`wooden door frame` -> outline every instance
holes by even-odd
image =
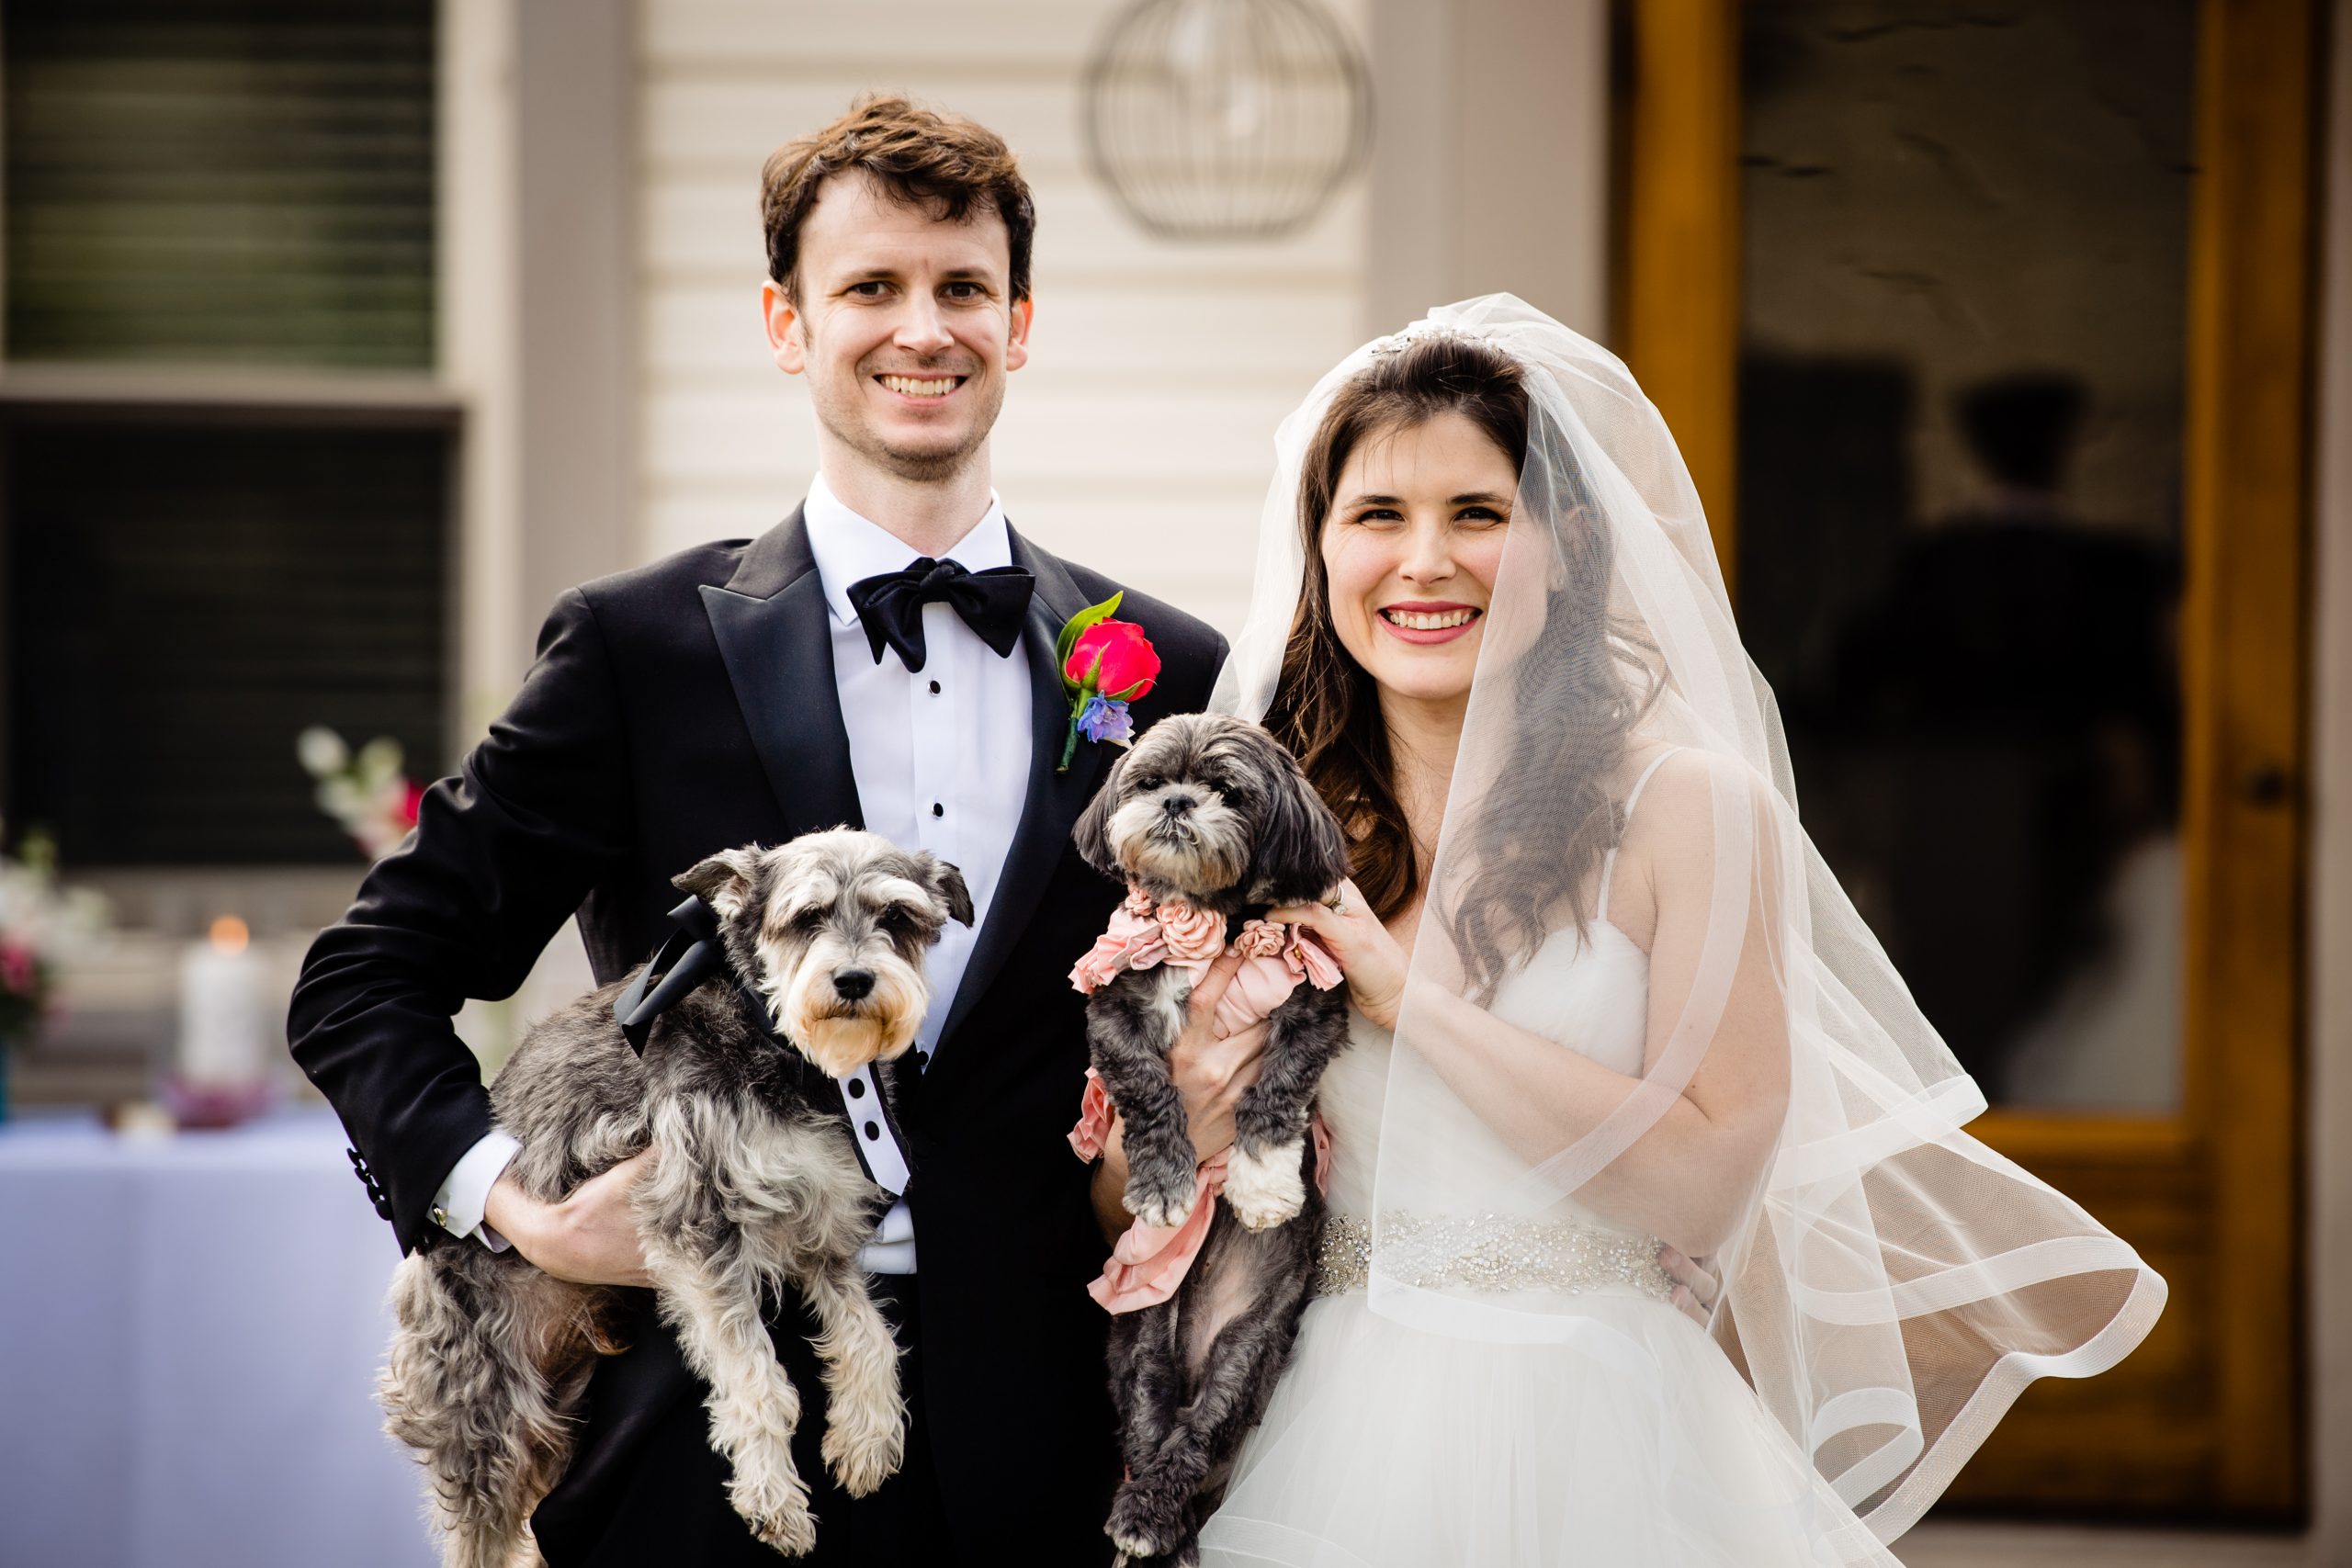
[[[2310,1495],[2304,1388],[2302,1075],[2308,790],[2309,574],[2324,15],[2317,0],[2200,0],[2185,393],[2183,637],[2185,904],[2182,1111],[2163,1117],[1992,1111],[1971,1130],[2114,1222],[2168,1205],[2188,1234],[2170,1238],[2197,1278],[2175,1278],[2175,1314],[2192,1316],[2195,1340],[2180,1348],[2217,1441],[2176,1442],[2131,1505],[2283,1520],[2300,1517]],[[1681,444],[1735,594],[1736,379],[1740,275],[1739,0],[1625,0],[1620,14],[1617,342]],[[2028,1419],[2007,1426],[1955,1492],[2004,1502],[2066,1503],[2067,1458],[2146,1417],[2099,1411],[2098,1397],[2040,1404],[2027,1395]],[[2139,1432],[2158,1451],[2168,1437]]]
[[[1706,512],[1726,587],[1736,596],[1734,506],[1740,248],[1738,0],[1631,0],[1619,11],[1616,209],[1620,240],[1611,268],[1616,344],[1675,435]]]

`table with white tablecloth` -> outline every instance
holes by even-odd
[[[0,1125],[0,1564],[7,1568],[428,1568],[435,1560],[423,1520],[420,1472],[383,1431],[371,1390],[390,1326],[383,1302],[397,1247],[351,1174],[339,1125],[325,1111],[288,1112],[235,1131],[124,1139],[88,1121],[36,1121]]]

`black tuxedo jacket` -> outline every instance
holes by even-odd
[[[293,1055],[337,1110],[403,1250],[451,1243],[426,1213],[440,1181],[492,1124],[476,1063],[450,1025],[462,999],[512,995],[549,938],[574,911],[600,984],[647,957],[678,897],[668,879],[717,850],[860,821],[820,584],[798,513],[756,541],[713,544],[567,592],[548,620],[524,688],[460,770],[426,792],[416,834],[369,874],[343,920],[322,934],[309,953],[288,1021]],[[1012,535],[1013,559],[1037,579],[1021,647],[1033,688],[1033,767],[1018,831],[930,1067],[899,1074],[920,1266],[911,1337],[939,1495],[966,1560],[1097,1561],[1115,1461],[1102,1359],[1104,1317],[1083,1292],[1106,1253],[1089,1202],[1089,1174],[1066,1145],[1086,1066],[1082,1003],[1066,976],[1106,922],[1121,891],[1077,859],[1069,829],[1103,774],[1107,748],[1081,740],[1067,774],[1054,773],[1069,712],[1052,651],[1064,621],[1118,587]],[[701,1395],[664,1346],[671,1371],[600,1367],[573,1472],[626,1491],[632,1449],[669,1403]],[[1161,603],[1129,592],[1119,616],[1141,624],[1164,661],[1158,686],[1136,705],[1136,725],[1204,705],[1226,647],[1213,629]],[[803,1397],[807,1461],[823,1425],[821,1387],[789,1303],[776,1337]],[[837,1498],[818,1462],[802,1463],[823,1523]],[[584,1540],[594,1528],[541,1513],[542,1541],[574,1529]]]

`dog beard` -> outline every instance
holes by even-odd
[[[855,1002],[842,1000],[833,989],[833,977],[846,955],[821,952],[822,943],[803,958],[784,999],[781,1031],[826,1075],[838,1079],[871,1062],[896,1059],[910,1047],[930,999],[923,983],[895,958],[866,964],[875,979],[872,991]]]
[[[892,1060],[902,1055],[913,1040],[911,1030],[900,1032],[897,1039],[881,1021],[860,1016],[849,1017],[836,1015],[805,1019],[794,1024],[788,1033],[804,1054],[830,1077],[840,1078],[870,1062]]]

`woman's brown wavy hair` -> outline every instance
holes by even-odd
[[[1498,783],[1464,829],[1469,879],[1453,908],[1442,911],[1468,967],[1471,992],[1490,998],[1495,986],[1544,940],[1565,908],[1580,932],[1587,927],[1599,863],[1621,831],[1611,784],[1625,755],[1628,735],[1656,693],[1640,653],[1646,641],[1609,611],[1614,552],[1570,473],[1555,477],[1573,493],[1530,494],[1523,482],[1513,523],[1540,518],[1555,541],[1542,630],[1511,671],[1513,711],[1548,715],[1551,721],[1518,730]],[[1378,357],[1336,393],[1303,458],[1297,519],[1306,564],[1302,590],[1265,726],[1299,757],[1308,777],[1350,831],[1352,875],[1378,917],[1386,921],[1414,903],[1425,876],[1393,784],[1393,758],[1372,677],[1348,654],[1334,627],[1320,541],[1348,458],[1367,441],[1453,412],[1472,421],[1523,474],[1531,407],[1521,367],[1509,355],[1469,338],[1437,335]]]

